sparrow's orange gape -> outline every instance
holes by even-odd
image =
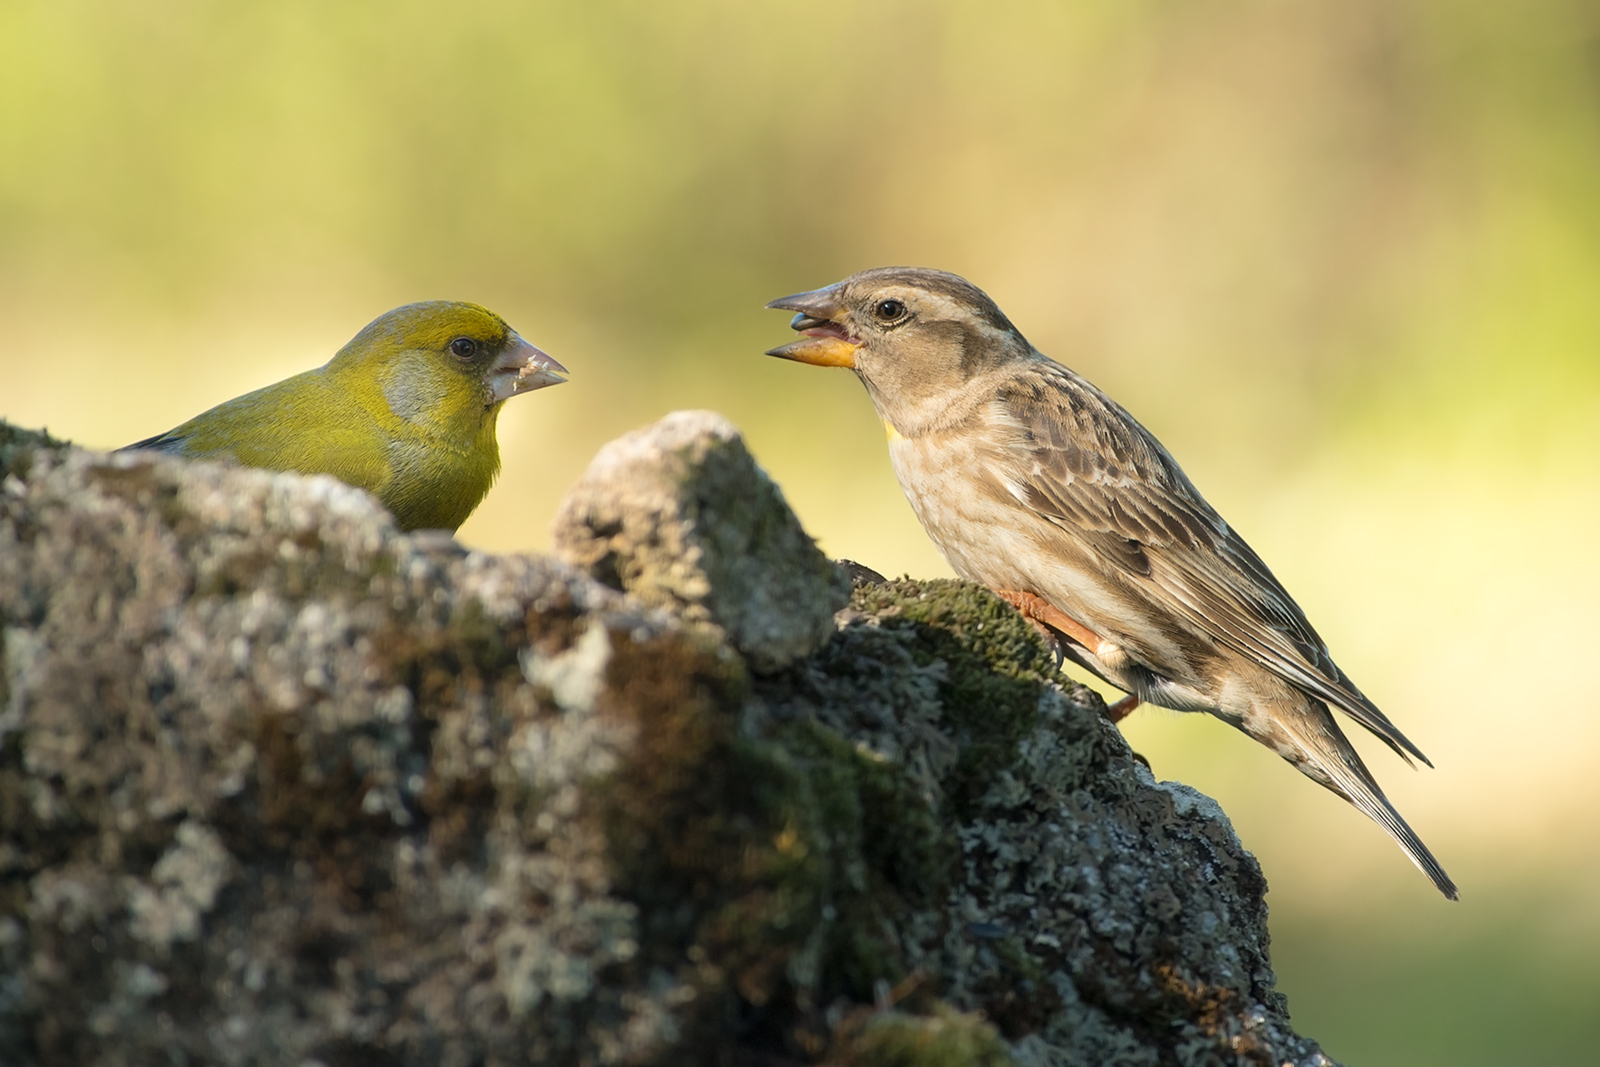
[[[1108,709],[1115,722],[1143,701],[1183,711],[1206,711],[1258,740],[1378,822],[1447,897],[1458,896],[1452,880],[1387,800],[1329,710],[1334,707],[1378,736],[1404,759],[1427,759],[1341,670],[1299,607],[1256,554],[1205,500],[1154,436],[1094,385],[1036,351],[985,293],[955,275],[923,269],[885,268],[859,273],[827,288],[774,300],[767,306],[797,312],[791,325],[803,337],[768,354],[815,365],[851,368],[863,382],[886,428],[895,472],[921,524],[958,575],[994,590],[1053,638],[1059,652],[1130,695]]]

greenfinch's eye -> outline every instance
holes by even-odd
[[[907,311],[903,302],[893,299],[887,299],[878,303],[874,309],[875,316],[881,321],[886,323],[893,322],[903,317]]]
[[[478,343],[469,337],[458,337],[451,342],[449,346],[451,353],[460,359],[465,360],[471,359],[476,353],[478,349]]]

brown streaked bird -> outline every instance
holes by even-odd
[[[1063,654],[1130,695],[1110,709],[1114,722],[1143,701],[1181,711],[1207,711],[1273,749],[1307,776],[1344,798],[1383,827],[1447,898],[1458,899],[1457,887],[1384,795],[1331,714],[1330,706],[1348,714],[1407,761],[1430,762],[1339,668],[1304,614],[1252,549],[1210,506],[1155,437],[1118,404],[1079,375],[1036,351],[985,293],[958,276],[934,270],[896,267],[864,271],[823,289],[773,300],[767,307],[797,312],[790,326],[804,336],[767,354],[814,365],[852,368],[864,384],[885,426],[894,470],[922,525],[957,574],[992,589],[1052,635]]]

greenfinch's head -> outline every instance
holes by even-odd
[[[329,371],[358,385],[377,386],[395,415],[413,422],[438,424],[487,415],[514,395],[566,381],[564,366],[525,341],[496,314],[478,305],[464,302],[430,301],[406,305],[387,312],[360,331],[329,363]]]

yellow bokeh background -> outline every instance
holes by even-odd
[[[1297,1027],[1357,1064],[1584,1063],[1600,1040],[1600,164],[1600,8],[1572,0],[1220,0],[1191,4],[989,0],[620,3],[0,0],[0,417],[106,449],[165,430],[212,404],[320,363],[378,312],[418,298],[484,302],[572,369],[570,384],[511,402],[502,415],[502,480],[459,536],[491,551],[543,551],[556,502],[602,443],[677,407],[713,407],[733,419],[825,550],[891,573],[948,574],[899,495],[867,397],[853,378],[760,357],[789,335],[765,301],[884,263],[941,266],[984,286],[1035,344],[1114,394],[1147,424],[1295,593],[1346,669],[1438,766],[1410,773],[1378,745],[1362,744],[1379,779],[1463,888],[1460,904],[1444,903],[1376,827],[1264,750],[1208,718],[1143,709],[1125,731],[1158,772],[1217,796],[1270,878],[1275,962]]]

